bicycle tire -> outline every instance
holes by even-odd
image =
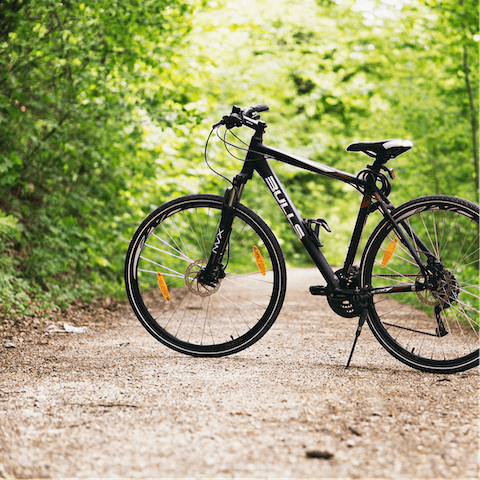
[[[264,221],[249,208],[241,204],[236,207],[235,219],[224,260],[226,275],[216,287],[203,286],[197,280],[196,274],[206,264],[213,246],[218,227],[224,197],[214,195],[198,194],[184,196],[168,202],[159,207],[147,217],[134,234],[127,253],[125,265],[125,281],[128,297],[136,316],[151,335],[169,348],[193,356],[215,357],[229,355],[245,349],[260,339],[272,326],[282,307],[286,289],[286,268],[283,253],[276,237]],[[260,253],[259,260],[255,260],[254,245]],[[159,279],[158,272],[162,273],[163,280]]]
[[[479,365],[479,235],[478,231],[479,209],[474,203],[455,197],[439,195],[433,195],[413,199],[396,208],[392,213],[397,222],[403,222],[402,228],[410,226],[434,254],[436,258],[444,262],[435,291],[425,290],[418,292],[374,295],[367,320],[373,333],[383,347],[391,354],[406,365],[425,372],[449,374],[467,370]],[[369,237],[362,256],[361,267],[361,287],[385,287],[423,281],[419,267],[400,239],[396,238],[389,223],[384,218]],[[426,262],[426,257],[417,242],[413,242],[415,249],[421,258]]]

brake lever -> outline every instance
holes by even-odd
[[[212,126],[212,130],[220,126],[225,125],[228,130],[233,128],[236,127],[240,127],[243,125],[243,121],[240,115],[239,115],[235,113],[230,113],[232,114],[226,115],[224,116],[220,122],[218,122]]]

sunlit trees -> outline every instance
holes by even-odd
[[[30,302],[43,298],[54,304],[80,294],[121,292],[123,254],[132,232],[147,212],[174,196],[201,191],[223,192],[226,185],[203,164],[203,146],[211,125],[236,104],[269,103],[267,143],[349,171],[361,170],[367,158],[344,152],[351,141],[403,137],[413,140],[415,149],[392,162],[398,174],[392,198],[395,203],[426,193],[448,193],[476,200],[478,187],[478,5],[472,0],[241,0],[228,2],[192,0],[95,0],[91,2],[14,0],[0,3],[0,265],[4,309],[28,310]],[[325,241],[325,252],[341,263],[340,246],[345,245],[356,210],[356,194],[340,184],[280,165],[279,172],[305,217],[325,216],[335,231]],[[243,199],[266,218],[282,239],[283,247],[294,262],[305,260],[280,212],[269,206],[268,192],[253,179]],[[213,143],[209,151],[214,165],[225,175],[241,166]]]
[[[149,110],[159,126],[184,124],[181,112],[188,95],[173,85],[161,84],[177,46],[184,38],[190,26],[190,8],[185,2],[167,0],[118,1],[106,0],[89,2],[17,0],[0,3],[0,193],[3,273],[0,280],[4,308],[8,311],[16,294],[17,301],[13,301],[18,311],[28,311],[31,291],[53,303],[74,297],[78,292],[108,290],[121,284],[119,269],[126,235],[124,217],[130,209],[129,198],[142,193],[143,180],[153,176],[155,158],[145,146],[144,123]]]

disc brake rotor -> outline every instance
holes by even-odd
[[[220,287],[221,281],[220,283],[220,279],[217,284],[213,286],[205,285],[198,281],[198,275],[201,269],[207,264],[207,260],[201,259],[192,263],[187,267],[185,275],[185,283],[189,290],[194,294],[198,296],[205,297],[213,295]]]
[[[443,273],[443,277],[439,282],[439,284],[436,290],[428,290],[428,289],[416,292],[418,298],[425,304],[431,306],[439,306],[443,307],[445,304],[450,305],[451,302],[456,300],[458,296],[458,283],[453,275],[449,271],[445,270]],[[423,283],[423,276],[420,272],[416,278],[416,282]]]

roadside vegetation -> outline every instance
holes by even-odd
[[[227,185],[204,164],[203,148],[211,126],[235,104],[269,103],[271,110],[262,116],[269,124],[265,142],[347,171],[359,171],[368,161],[367,157],[344,152],[350,141],[404,137],[414,141],[415,149],[391,163],[397,174],[391,199],[398,204],[410,198],[431,193],[453,194],[476,202],[479,183],[478,160],[478,5],[476,1],[430,0],[242,0],[229,2],[194,0],[94,0],[87,2],[48,0],[11,0],[0,3],[0,311],[3,316],[33,315],[65,307],[78,298],[123,297],[123,263],[127,245],[136,227],[153,208],[177,195],[200,192],[222,193]],[[324,217],[334,232],[324,239],[326,256],[340,264],[357,211],[358,194],[338,183],[280,165],[278,172],[305,217]],[[252,180],[243,201],[267,220],[282,241],[282,247],[294,265],[305,265],[307,260],[260,182]],[[213,142],[209,152],[213,167],[227,177],[241,165]]]

